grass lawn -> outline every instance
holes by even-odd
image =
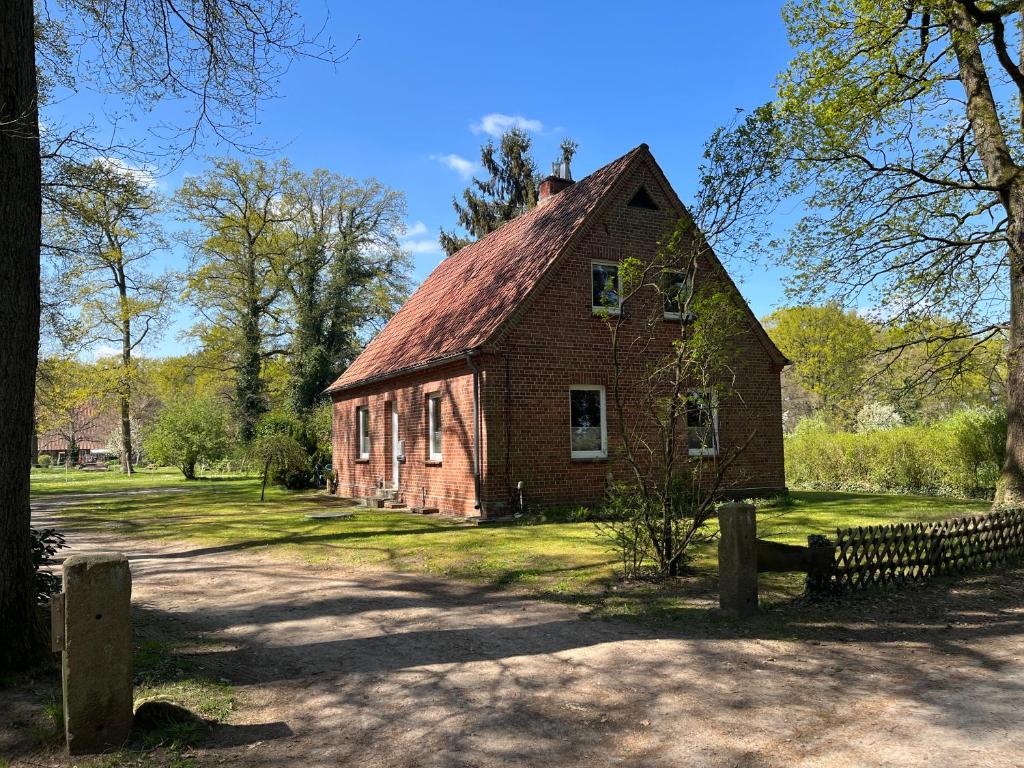
[[[714,542],[695,549],[694,575],[673,586],[622,586],[615,577],[615,557],[592,523],[554,522],[503,527],[479,527],[392,511],[357,509],[353,520],[309,520],[306,514],[326,509],[322,497],[268,487],[266,502],[260,503],[258,478],[235,476],[187,481],[170,469],[141,473],[129,479],[114,472],[92,474],[47,470],[33,473],[33,493],[42,498],[62,493],[85,493],[60,513],[67,526],[234,548],[272,547],[289,556],[300,557],[312,563],[339,563],[359,567],[381,567],[459,577],[500,589],[517,588],[540,596],[600,606],[604,614],[659,613],[716,599]],[[988,502],[929,497],[809,492],[793,492],[793,503],[778,508],[766,507],[759,511],[759,534],[765,539],[804,544],[809,533],[834,534],[837,527],[939,519],[987,510]],[[803,589],[800,575],[769,575],[763,576],[762,591],[767,597],[792,595]]]

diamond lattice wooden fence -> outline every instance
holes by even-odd
[[[856,590],[875,586],[925,580],[936,575],[988,568],[1024,557],[1024,509],[998,511],[985,515],[964,517],[930,524],[920,523],[838,529],[832,585],[836,591]]]

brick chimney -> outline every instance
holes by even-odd
[[[539,188],[538,206],[542,206],[549,202],[558,193],[575,183],[571,177],[571,171],[568,162],[562,161],[557,161],[552,163],[552,174],[541,181]]]

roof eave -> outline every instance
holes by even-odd
[[[454,362],[469,355],[479,354],[481,347],[477,346],[446,355],[423,363],[392,370],[379,374],[339,385],[335,384],[324,390],[324,394],[331,395],[384,381],[389,379],[438,367]]]

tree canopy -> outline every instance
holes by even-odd
[[[527,132],[514,127],[502,135],[497,146],[491,140],[481,148],[481,164],[487,176],[483,179],[474,178],[462,194],[463,202],[453,197],[453,205],[460,226],[468,234],[463,236],[441,230],[440,243],[448,255],[495,230],[502,224],[522,214],[537,205],[539,177],[536,164],[531,155],[532,140]]]
[[[796,55],[779,79],[776,135],[790,168],[789,191],[802,196],[808,212],[795,227],[784,260],[794,271],[793,293],[808,302],[835,299],[847,305],[884,307],[891,322],[919,331],[919,339],[950,366],[949,352],[962,356],[1002,334],[1007,336],[1009,425],[1003,483],[1006,501],[1024,499],[1024,166],[1021,125],[1024,72],[1020,65],[1019,3],[979,3],[974,0],[913,1],[895,0],[794,0],[785,6],[784,18]]]

